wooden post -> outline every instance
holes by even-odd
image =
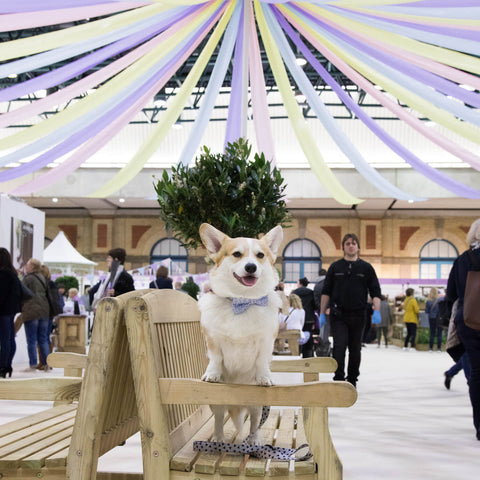
[[[86,315],[62,314],[58,316],[58,351],[63,352],[70,352],[84,354],[86,353],[86,327],[85,325]]]

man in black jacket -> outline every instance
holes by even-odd
[[[344,258],[333,263],[328,270],[322,292],[320,312],[320,326],[326,323],[325,312],[328,304],[330,304],[330,317],[333,340],[333,356],[337,362],[338,367],[333,380],[345,380],[345,355],[348,347],[349,356],[346,380],[356,387],[361,359],[361,345],[366,316],[368,293],[372,297],[374,311],[371,323],[380,323],[380,303],[381,289],[375,271],[371,265],[359,258],[360,245],[357,235],[350,233],[345,235],[342,241],[342,248],[344,252]]]

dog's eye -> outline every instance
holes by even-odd
[[[257,258],[261,258],[260,259],[264,258],[265,254],[264,256],[264,253],[260,252],[258,253],[257,254]]]
[[[233,254],[234,257],[239,258],[242,256],[242,253],[238,251],[235,251]]]

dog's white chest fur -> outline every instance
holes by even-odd
[[[215,354],[221,356],[221,378],[211,381],[219,381],[231,383],[254,384],[258,383],[259,378],[270,374],[265,371],[265,361],[268,365],[278,328],[278,313],[281,302],[279,297],[274,291],[268,295],[268,304],[264,306],[252,305],[243,313],[235,314],[232,305],[232,299],[220,297],[212,293],[203,296],[198,303],[202,314],[201,319],[208,341],[210,361]],[[218,377],[218,371],[213,375]]]

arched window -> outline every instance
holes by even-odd
[[[425,244],[420,251],[420,279],[447,279],[452,265],[454,261],[458,256],[458,252],[454,245],[445,240],[432,240]]]
[[[283,255],[283,277],[285,282],[297,282],[299,278],[307,277],[311,283],[318,277],[318,273],[322,265],[321,252],[318,246],[310,240],[304,239],[299,239],[289,243],[284,250]]]
[[[170,258],[171,260],[171,273],[175,273],[175,271],[179,271],[188,272],[188,255],[187,251],[178,240],[171,238],[166,238],[157,242],[152,248],[150,256],[150,263],[158,262]]]

